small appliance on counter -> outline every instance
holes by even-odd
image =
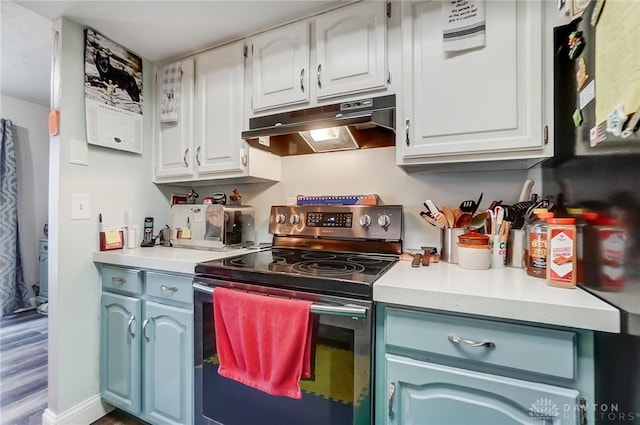
[[[171,245],[175,247],[211,250],[223,250],[227,248],[235,248],[255,245],[255,217],[253,207],[247,205],[237,206],[228,206],[220,204],[178,204],[172,206],[171,212],[170,237]]]

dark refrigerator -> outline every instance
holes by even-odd
[[[640,43],[627,43],[629,31],[640,31],[640,2],[623,0],[601,2],[592,0],[582,15],[566,26],[555,28],[554,101],[554,127],[556,142],[562,145],[563,154],[545,164],[543,171],[543,183],[546,193],[562,193],[563,204],[597,212],[616,219],[624,230],[624,284],[613,288],[583,282],[579,286],[621,310],[621,334],[595,333],[596,424],[640,424],[640,137],[637,120],[640,116],[640,105],[633,103],[633,99],[640,99],[640,65],[630,69],[615,69],[627,67],[637,59],[634,55],[640,55]],[[627,120],[620,119],[620,114],[603,115],[603,109],[610,107],[611,95],[619,91]],[[623,56],[606,67],[597,61],[612,60],[602,51],[606,48]],[[629,22],[622,22],[620,6],[629,8],[622,14],[632,20],[636,27],[628,30]],[[614,14],[620,28],[611,28]],[[623,77],[624,82],[606,80]],[[594,11],[603,4],[600,15]],[[619,131],[628,129],[624,138]],[[618,134],[607,132],[607,124],[610,129]],[[627,74],[616,75],[613,71]],[[612,90],[603,92],[607,86]]]

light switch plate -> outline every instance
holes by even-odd
[[[90,194],[85,194],[71,193],[71,211],[70,216],[71,220],[87,220],[91,218],[90,201]]]

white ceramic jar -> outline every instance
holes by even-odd
[[[458,265],[464,269],[479,270],[489,269],[491,264],[491,254],[489,244],[489,236],[478,233],[477,230],[472,228],[468,233],[458,236]]]

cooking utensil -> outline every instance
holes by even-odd
[[[471,213],[472,215],[475,214],[481,203],[483,196],[483,192],[481,192],[481,194],[478,199],[475,206],[473,211]]]
[[[453,227],[458,228],[464,228],[468,227],[471,223],[473,219],[473,218],[472,214],[468,213],[462,213],[456,220]]]
[[[455,221],[454,214],[452,210],[449,206],[443,204],[442,208],[442,212],[444,215],[447,221],[447,227],[454,227]]]
[[[469,225],[469,227],[478,228],[484,226],[488,216],[488,214],[485,210],[485,212],[479,213],[473,216],[473,217]]]
[[[423,219],[424,220],[430,224],[437,227],[442,228],[444,227],[441,223],[436,220],[428,213],[421,210],[420,214]]]
[[[534,186],[535,182],[531,179],[527,179],[524,184],[521,190],[520,195],[517,202],[521,202],[529,200],[529,199],[533,185]]]
[[[431,216],[444,227],[448,227],[448,221],[446,217],[429,198],[425,202],[427,206],[431,213]]]
[[[471,200],[467,200],[463,201],[460,205],[460,209],[464,212],[469,213],[473,215],[477,210],[479,207],[481,201],[482,201],[483,194],[482,192],[478,199],[478,201]]]
[[[429,266],[431,258],[431,256],[437,254],[437,247],[423,246],[420,248],[423,249],[423,253],[421,263],[424,266]]]

